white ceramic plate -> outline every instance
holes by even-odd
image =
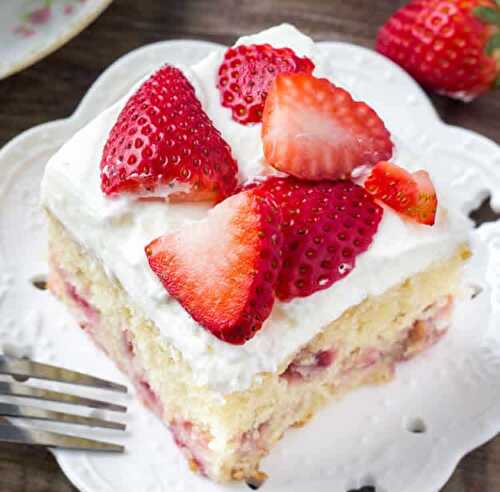
[[[306,428],[290,431],[262,464],[271,477],[262,490],[269,492],[342,492],[365,485],[376,485],[378,492],[435,492],[443,485],[462,456],[495,435],[500,428],[500,222],[483,225],[472,234],[475,255],[467,271],[467,282],[483,288],[481,295],[458,306],[452,330],[442,342],[421,357],[400,366],[395,380],[386,386],[361,389],[323,410]],[[34,357],[123,382],[124,378],[102,354],[98,352],[49,293],[36,290],[30,280],[46,271],[43,219],[38,207],[38,188],[45,161],[79,128],[119,97],[149,70],[165,61],[192,63],[216,47],[212,44],[192,41],[169,41],[148,46],[133,52],[116,62],[97,80],[72,118],[39,126],[19,136],[0,152],[0,166],[3,178],[0,187],[0,349],[14,350]],[[412,145],[437,182],[445,183],[453,205],[466,213],[491,192],[493,208],[500,209],[500,149],[496,144],[469,131],[443,125],[424,94],[406,74],[386,59],[366,49],[342,43],[322,43],[320,48],[328,52],[331,72],[339,84],[345,85],[376,108],[395,135]],[[151,492],[245,490],[245,485],[222,487],[191,474],[163,426],[130,396],[127,435],[95,430],[92,437],[122,442],[129,451],[122,457],[56,451],[55,455],[70,480],[84,492]],[[410,430],[423,422],[427,431],[417,434]],[[86,391],[93,396],[103,396],[96,391]]]
[[[113,0],[1,0],[0,5],[0,80],[34,63],[56,50],[88,26]]]

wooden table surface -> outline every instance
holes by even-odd
[[[93,82],[108,65],[127,52],[145,44],[172,38],[204,39],[229,44],[241,35],[251,33],[284,21],[293,23],[316,40],[342,40],[372,47],[377,28],[404,0],[191,0],[116,0],[97,21],[64,47],[36,65],[0,83],[0,147],[17,134],[37,124],[69,116]],[[49,453],[42,450],[0,444],[0,492],[68,492],[77,490],[66,479]],[[443,492],[500,492],[500,436],[464,457]],[[444,121],[477,131],[500,143],[500,92],[483,97],[468,106],[434,95],[432,99]],[[479,216],[489,215],[484,210]]]

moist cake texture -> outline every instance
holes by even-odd
[[[73,311],[82,328],[132,380],[143,400],[169,427],[175,441],[196,471],[216,481],[263,479],[258,463],[289,427],[302,425],[324,404],[361,384],[385,382],[393,376],[397,365],[435,344],[447,331],[453,304],[459,293],[461,268],[468,255],[466,226],[460,216],[439,203],[435,225],[429,227],[407,220],[384,204],[382,220],[368,250],[357,257],[354,271],[328,288],[289,302],[276,301],[268,319],[250,341],[234,346],[218,339],[196,322],[176,299],[170,296],[150,267],[143,248],[163,233],[193,227],[206,216],[211,207],[203,203],[174,203],[140,200],[125,195],[109,198],[101,192],[99,162],[108,136],[127,98],[112,106],[80,131],[49,161],[42,184],[42,200],[49,222],[50,289]],[[239,168],[239,182],[277,173],[265,163],[260,136],[260,124],[245,126],[231,120],[231,111],[220,104],[215,79],[223,53],[217,51],[193,67],[182,67],[206,113],[230,145]],[[315,75],[327,75],[325,56],[311,40],[287,24],[237,41],[239,45],[267,43],[277,48],[288,47],[315,62]],[[398,160],[414,170],[414,159],[403,146],[398,144]]]
[[[49,215],[50,267],[50,289],[69,306],[79,321],[80,325],[132,380],[143,400],[169,427],[177,443],[198,471],[216,480],[249,479],[259,475],[258,462],[289,427],[302,425],[325,403],[362,384],[386,382],[393,377],[396,366],[434,344],[447,332],[453,299],[457,296],[461,266],[469,254],[467,248],[459,248],[454,256],[433,264],[425,271],[415,275],[378,296],[372,297],[347,310],[308,343],[282,362],[278,371],[258,374],[249,389],[223,395],[207,385],[196,385],[192,370],[178,350],[163,339],[157,327],[135,306],[119,283],[107,276],[99,260],[91,256],[76,243],[56,219]]]

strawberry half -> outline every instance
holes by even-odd
[[[400,65],[419,82],[427,88],[460,100],[469,101],[493,87],[500,87],[500,2],[496,0],[413,0],[394,13],[379,31],[376,43],[377,50]]]
[[[304,182],[291,177],[285,178],[272,177],[257,187],[260,193],[271,197],[281,210],[283,218],[282,228],[284,237],[283,252],[283,265],[277,282],[276,295],[281,301],[288,301],[297,297],[306,297],[317,291],[327,288],[350,273],[355,266],[356,257],[370,246],[383,214],[383,210],[364,189],[348,180],[328,182]]]
[[[276,206],[255,190],[249,190],[232,196],[210,210],[206,219],[176,233],[164,235],[150,243],[145,249],[150,266],[159,278],[170,295],[179,301],[193,319],[220,339],[232,344],[242,344],[255,335],[271,312],[274,301],[274,291],[281,264],[282,235],[280,229],[281,216]]]
[[[103,192],[109,195],[121,193],[132,193],[148,197],[198,201],[203,200],[218,201],[231,194],[237,185],[237,165],[231,154],[231,150],[202,108],[192,85],[179,69],[166,65],[150,77],[126,103],[110,133],[104,148],[101,163],[101,185]]]
[[[365,189],[371,194],[399,213],[419,223],[427,225],[434,225],[437,207],[437,199],[435,189],[427,172],[422,170],[416,172],[412,174],[397,165],[387,162],[379,162],[372,170],[364,185]]]
[[[310,180],[337,179],[349,176],[353,169],[362,165],[371,165],[381,160],[388,159],[392,156],[393,143],[387,130],[376,112],[365,103],[354,101],[348,92],[335,86],[325,79],[320,79],[304,74],[289,74],[276,77],[269,91],[264,110],[262,132],[262,138],[265,157],[268,163],[277,169],[299,178]]]
[[[262,120],[263,109],[268,89],[273,79],[280,73],[296,73],[301,72],[312,73],[314,66],[313,62],[306,57],[300,58],[289,48],[275,48],[266,43],[261,45],[242,45],[230,48],[226,51],[218,72],[217,86],[220,92],[222,106],[232,109],[232,116],[234,120],[242,124],[257,123]]]

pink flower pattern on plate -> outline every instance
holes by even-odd
[[[34,25],[42,25],[47,23],[50,19],[52,12],[51,7],[49,2],[46,2],[46,5],[36,9],[32,10],[27,16],[26,20],[30,23]]]
[[[27,38],[33,36],[35,33],[35,31],[29,27],[25,25],[19,25],[14,28],[13,31],[16,35],[23,38]]]
[[[21,23],[13,28],[12,32],[17,36],[23,38],[29,38],[37,33],[37,27],[41,27],[48,24],[51,20],[56,9],[55,8],[54,3],[58,0],[40,0],[39,5],[31,9],[21,17]],[[61,2],[57,2],[61,4],[61,11],[63,15],[68,16],[74,13],[76,5],[85,3],[88,0],[62,0]]]

